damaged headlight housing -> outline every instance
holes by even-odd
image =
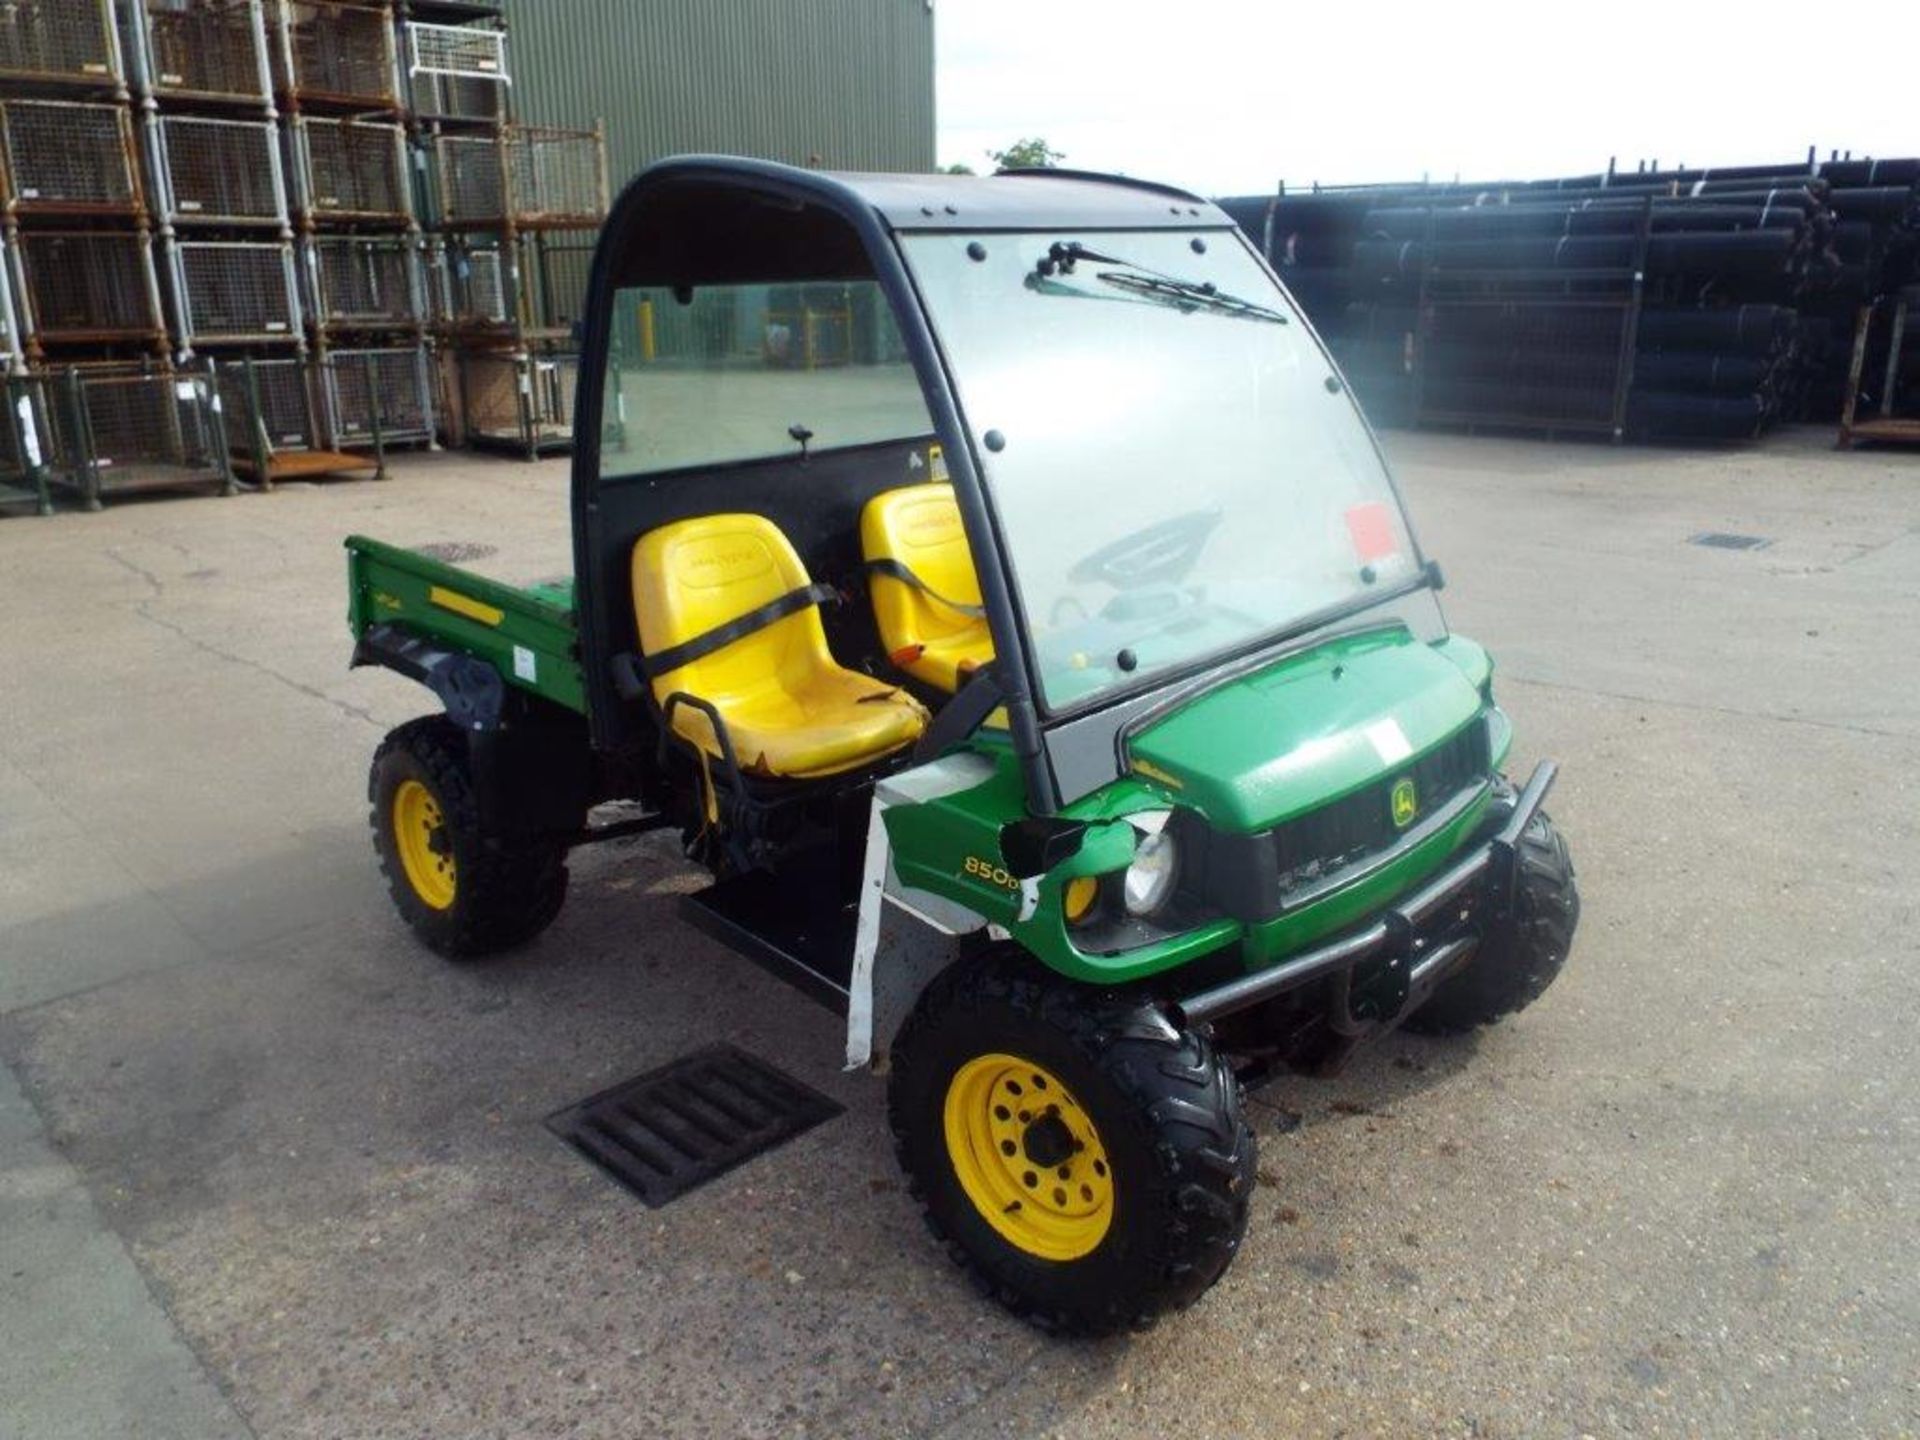
[[[1170,812],[1158,811],[1128,817],[1141,834],[1133,860],[1124,873],[1121,883],[1121,897],[1126,913],[1137,918],[1148,917],[1163,909],[1175,891],[1179,876],[1179,856],[1177,844],[1164,828]]]

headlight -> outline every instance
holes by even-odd
[[[1122,889],[1124,908],[1133,916],[1144,917],[1161,909],[1173,893],[1178,873],[1177,847],[1171,837],[1162,829],[1166,819],[1166,812],[1158,812],[1153,815],[1131,817],[1144,831],[1133,860],[1123,876]],[[1152,828],[1142,825],[1142,821],[1152,822]]]

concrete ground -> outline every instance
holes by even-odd
[[[1257,1096],[1262,1175],[1246,1249],[1202,1305],[1143,1336],[1094,1345],[1051,1342],[976,1300],[921,1230],[884,1140],[881,1086],[838,1071],[836,1022],[675,920],[671,900],[696,880],[659,836],[580,855],[565,914],[524,954],[452,968],[410,942],[382,894],[365,833],[364,764],[382,729],[423,709],[422,695],[388,674],[345,670],[341,535],[497,547],[478,567],[521,580],[565,569],[564,465],[419,456],[392,480],[0,521],[0,1182],[0,1437],[959,1436],[1910,1436],[1919,1434],[1920,968],[1920,456],[1831,453],[1813,432],[1727,452],[1663,451],[1424,436],[1389,439],[1425,541],[1448,565],[1452,621],[1493,648],[1522,753],[1564,761],[1554,807],[1580,862],[1586,921],[1565,979],[1522,1017],[1465,1044],[1394,1038],[1337,1081],[1282,1080]],[[541,1128],[549,1111],[705,1042],[726,1037],[846,1102],[846,1115],[658,1212],[606,1182]],[[1688,545],[1697,531],[1750,532],[1773,543],[1748,553]]]

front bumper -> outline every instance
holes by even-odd
[[[1479,943],[1481,917],[1505,915],[1512,903],[1518,839],[1538,811],[1558,772],[1554,761],[1543,761],[1534,770],[1498,832],[1393,904],[1367,925],[1268,968],[1193,994],[1174,1003],[1179,1018],[1188,1026],[1208,1023],[1327,977],[1335,980],[1335,1027],[1353,1033],[1392,1026],[1416,1009],[1444,979],[1470,960]],[[1352,1005],[1352,976],[1363,965],[1389,983],[1372,987],[1377,1002],[1372,1007]],[[1377,996],[1393,997],[1387,1013],[1379,1013]]]

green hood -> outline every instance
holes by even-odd
[[[1406,768],[1413,759],[1456,732],[1479,712],[1490,664],[1480,647],[1459,637],[1428,646],[1401,629],[1334,639],[1205,693],[1132,737],[1128,750],[1137,773],[1162,783],[1221,829],[1238,832],[1262,830]]]

